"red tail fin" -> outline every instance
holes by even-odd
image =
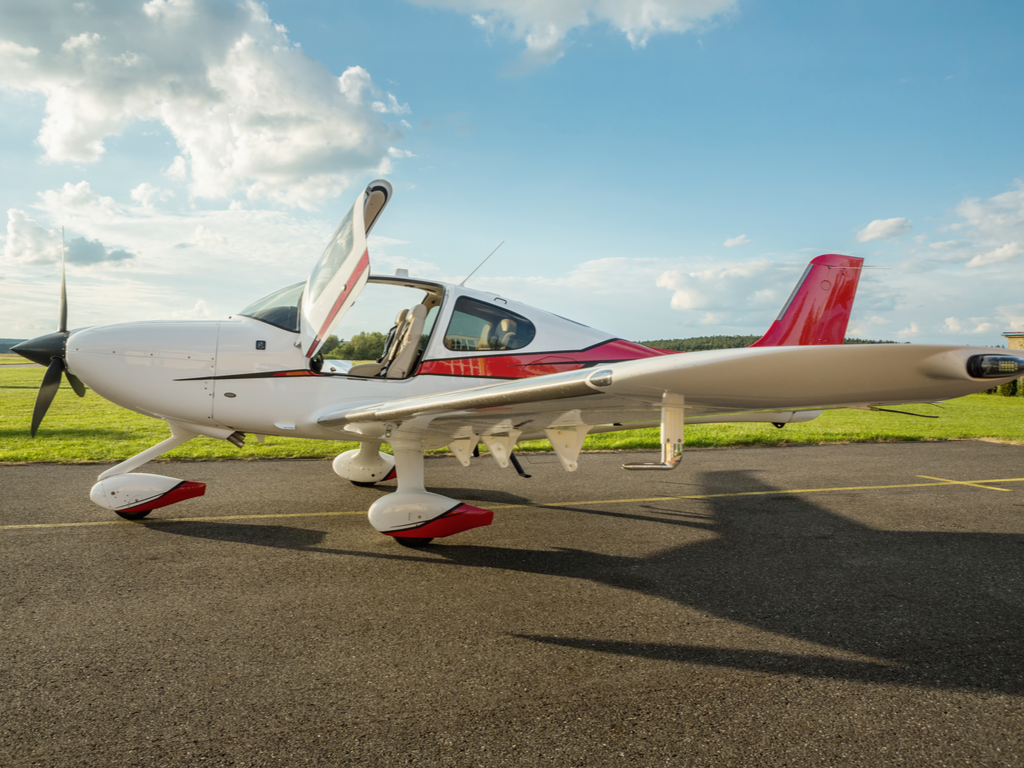
[[[860,276],[863,258],[829,254],[813,259],[779,315],[764,336],[751,346],[786,346],[843,344]]]

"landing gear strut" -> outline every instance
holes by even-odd
[[[398,490],[377,500],[369,509],[369,522],[380,532],[393,537],[406,546],[418,547],[426,545],[434,538],[449,536],[475,527],[489,525],[493,518],[493,512],[462,503],[454,499],[426,491],[424,485],[424,447],[422,439],[399,438],[391,441],[397,472]]]

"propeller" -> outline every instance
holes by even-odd
[[[59,313],[59,327],[57,332],[26,341],[12,347],[11,350],[36,363],[47,366],[34,406],[31,424],[31,435],[34,437],[59,388],[63,373],[76,395],[83,398],[86,390],[83,382],[68,370],[66,362],[66,345],[70,334],[67,328],[67,307],[63,229],[62,230],[62,260],[61,291]]]

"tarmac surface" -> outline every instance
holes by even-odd
[[[427,460],[427,488],[496,511],[494,523],[412,551],[371,530],[362,510],[395,484],[363,490],[337,478],[325,461],[156,463],[145,470],[208,483],[207,496],[157,511],[145,523],[127,523],[90,503],[87,492],[104,466],[0,466],[0,766],[348,766],[1024,765],[1024,446],[963,442],[691,451],[673,472],[625,472],[622,461],[652,460],[641,454],[585,454],[576,473],[564,473],[554,456],[522,456],[529,481],[483,457],[465,470],[452,458]]]

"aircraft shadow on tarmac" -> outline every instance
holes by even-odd
[[[764,631],[860,655],[864,660],[682,644],[653,644],[567,636],[515,635],[527,640],[581,650],[761,672],[950,689],[972,689],[1024,696],[1024,535],[941,532],[902,532],[871,529],[819,507],[806,497],[782,495],[704,499],[698,513],[647,506],[648,514],[622,513],[568,505],[560,509],[580,514],[625,517],[713,532],[717,536],[641,558],[602,554],[573,549],[535,550],[444,544],[429,547],[430,556],[401,552],[390,554],[320,548],[324,533],[280,526],[191,523],[160,528],[180,534],[350,556],[421,561],[426,565],[480,567],[581,579],[672,601]],[[702,486],[721,489],[723,483],[746,491],[775,490],[745,471],[702,475]]]

